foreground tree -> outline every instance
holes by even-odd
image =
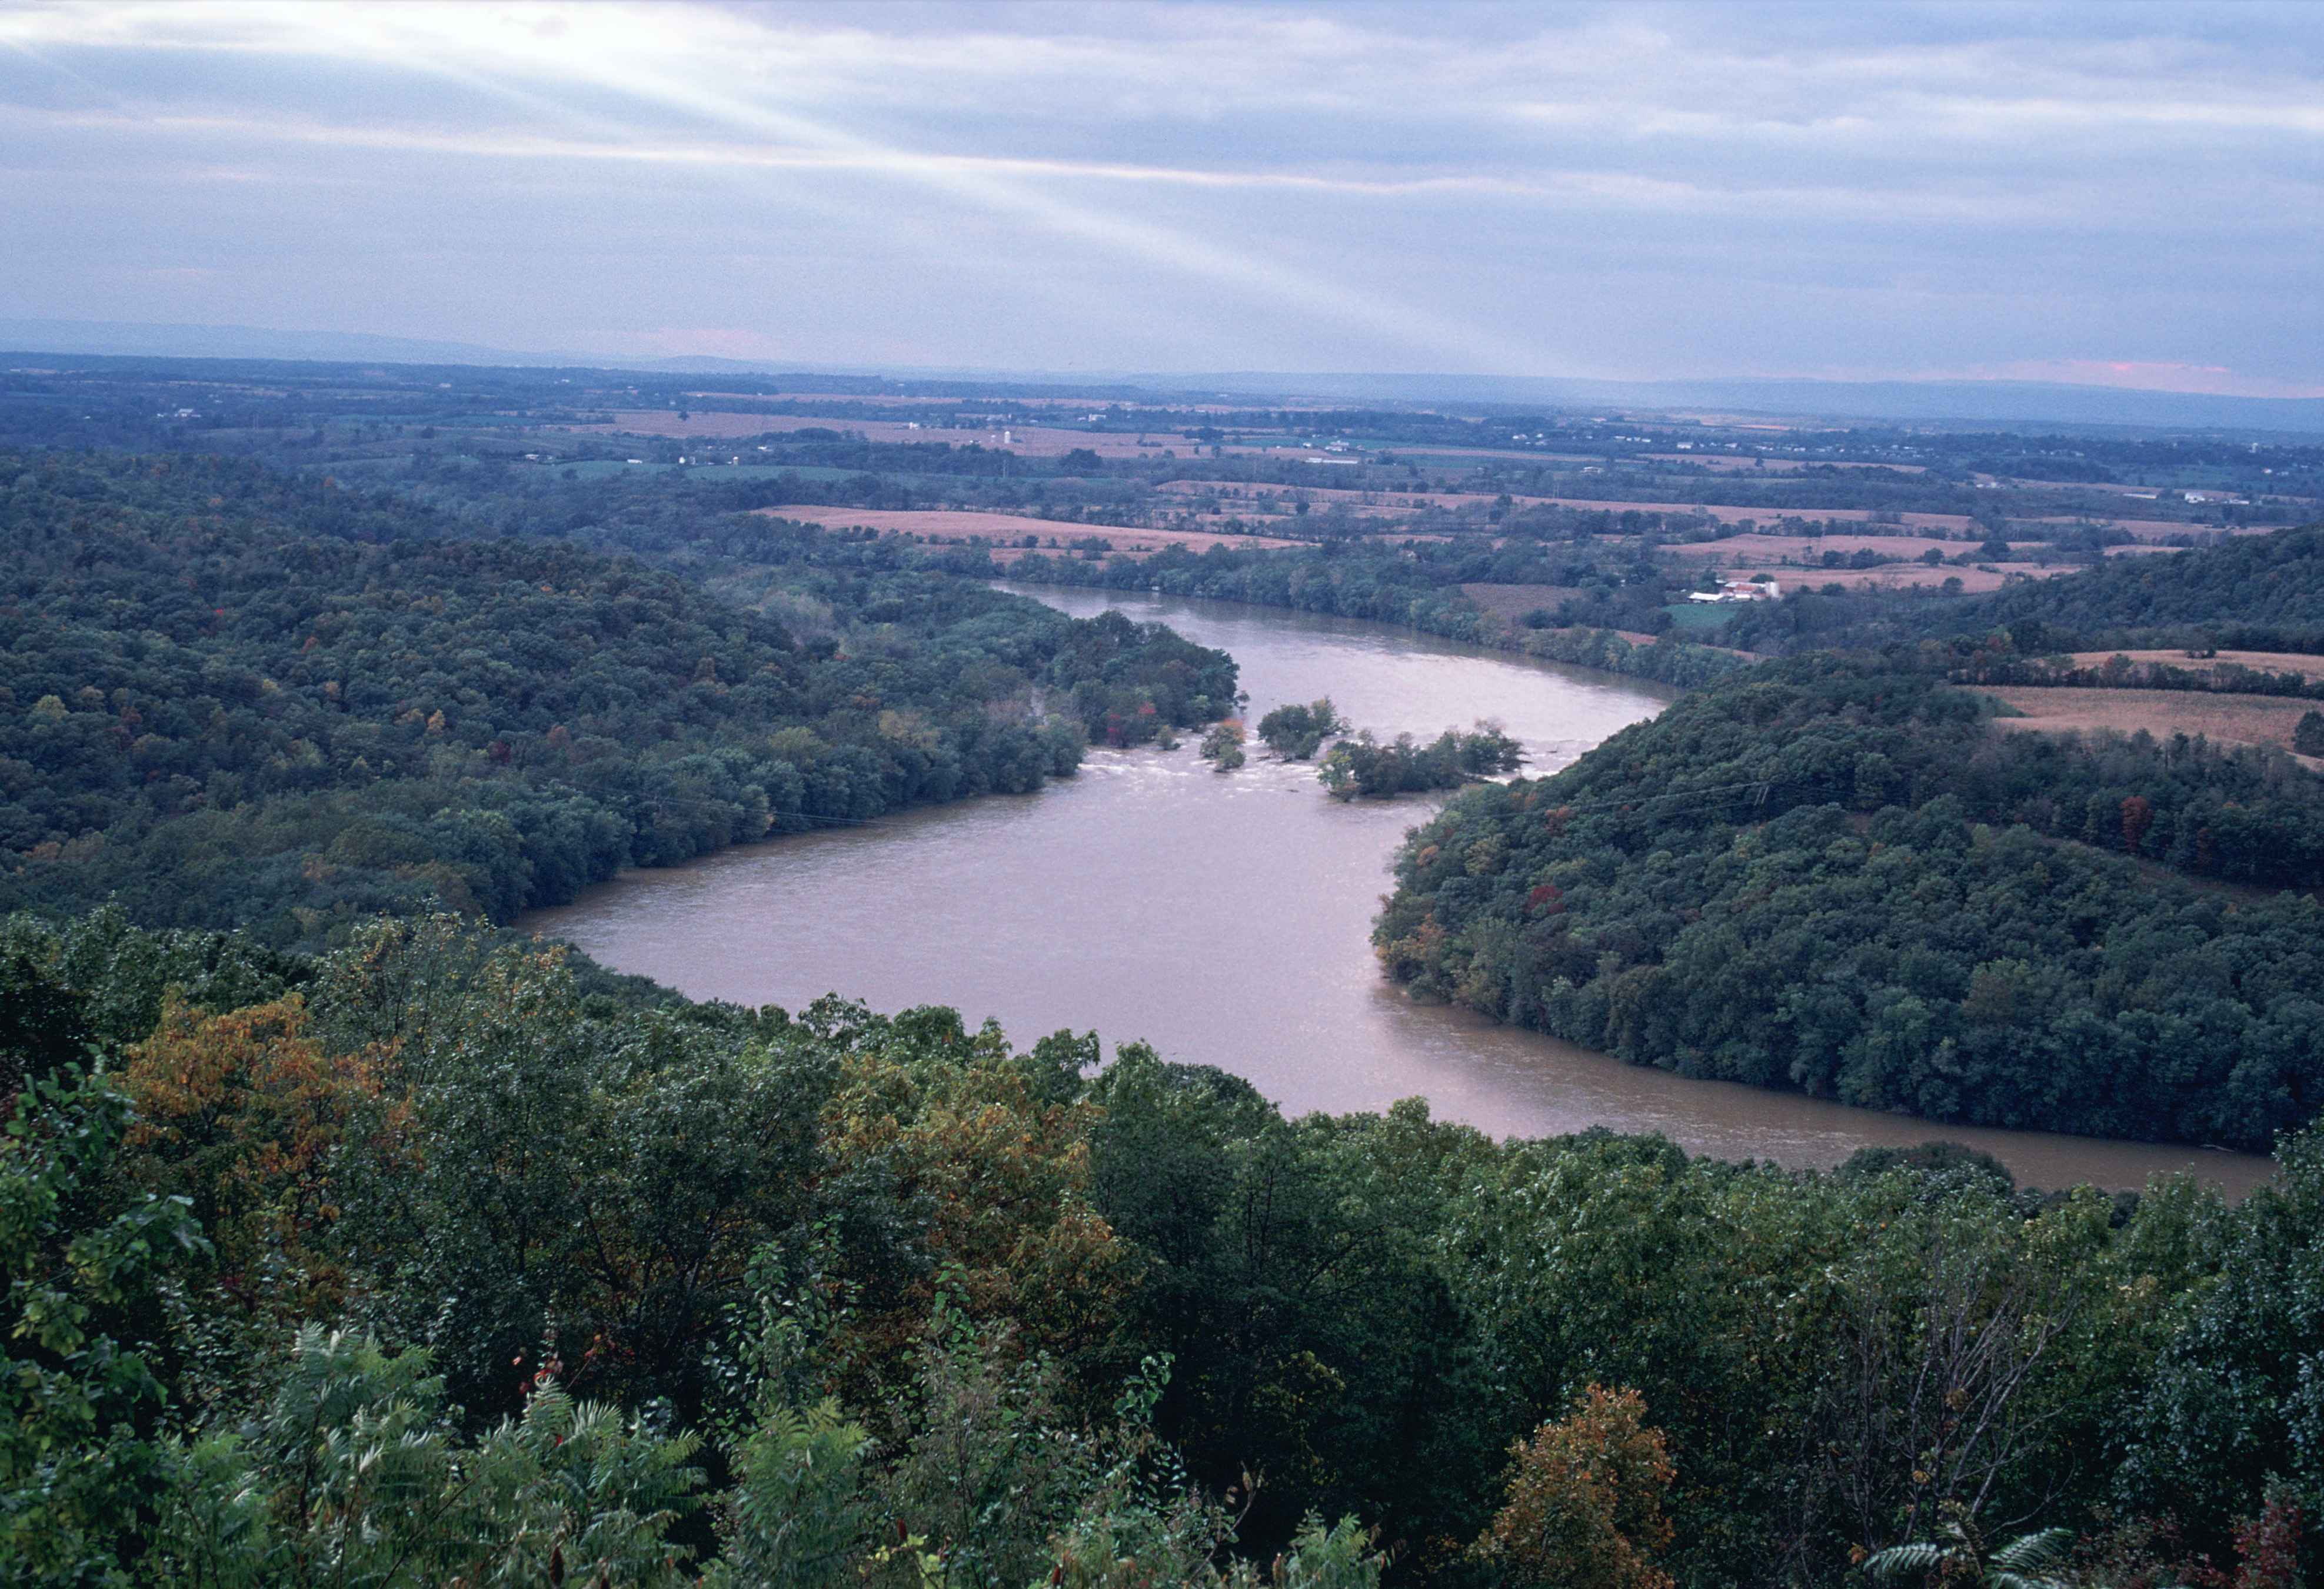
[[[1674,1531],[1663,1510],[1664,1498],[1676,1474],[1662,1432],[1646,1424],[1644,1400],[1633,1390],[1592,1385],[1576,1398],[1569,1416],[1545,1425],[1514,1448],[1508,1501],[1472,1550],[1479,1559],[1502,1567],[1515,1583],[1553,1589],[1670,1589],[1674,1580],[1652,1559],[1672,1542]]]

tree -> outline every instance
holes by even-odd
[[[207,1015],[171,997],[153,1037],[132,1049],[121,1086],[140,1116],[126,1137],[128,1175],[156,1190],[185,1196],[217,1248],[221,1283],[240,1303],[292,1315],[335,1305],[337,1269],[322,1252],[335,1215],[327,1162],[359,1114],[378,1096],[377,1054],[327,1055],[309,1032],[305,1002],[297,994],[220,1015]]]
[[[1245,764],[1244,732],[1240,723],[1231,718],[1218,723],[1204,737],[1201,744],[1201,755],[1213,762],[1215,771],[1224,774]]]
[[[705,1579],[715,1589],[829,1589],[853,1582],[859,1563],[872,1553],[882,1516],[867,1469],[873,1442],[862,1426],[846,1420],[835,1401],[825,1400],[802,1411],[779,1404],[770,1408],[735,1457],[735,1486],[728,1496],[719,1527],[722,1555]]]
[[[1591,1384],[1578,1396],[1566,1418],[1541,1425],[1531,1439],[1513,1446],[1507,1501],[1472,1550],[1480,1559],[1507,1568],[1517,1582],[1553,1589],[1669,1589],[1674,1580],[1651,1559],[1672,1542],[1674,1531],[1661,1508],[1676,1473],[1662,1432],[1645,1423],[1645,1403],[1636,1391]]]
[[[2324,1135],[2312,1129],[2280,1141],[2278,1178],[2235,1208],[2216,1255],[2218,1276],[2191,1296],[2189,1310],[2159,1357],[2129,1423],[2134,1432],[2116,1485],[2126,1509],[2181,1518],[2197,1546],[2222,1554],[2239,1520],[2260,1512],[2273,1495],[2313,1515],[2324,1511],[2324,1398],[2316,1394],[2324,1366]],[[2308,1567],[2324,1566],[2324,1542],[2310,1541]]]
[[[60,1586],[124,1583],[120,1565],[147,1533],[165,1462],[155,1434],[165,1396],[154,1369],[153,1296],[165,1276],[200,1257],[207,1247],[183,1198],[127,1193],[115,1177],[115,1156],[130,1119],[125,1103],[103,1082],[69,1071],[32,1084],[0,1140],[0,1565],[10,1584]]]
[[[676,1589],[696,1579],[670,1530],[698,1505],[694,1436],[664,1436],[613,1408],[573,1400],[546,1372],[536,1380],[521,1413],[470,1442],[461,1440],[425,1351],[387,1353],[374,1342],[307,1326],[297,1334],[271,1398],[246,1427],[178,1446],[144,1572],[148,1582],[179,1584],[420,1589],[444,1584],[608,1584],[631,1589]]]
[[[1281,758],[1299,762],[1313,756],[1324,739],[1348,731],[1349,726],[1328,697],[1308,704],[1289,704],[1274,708],[1260,718],[1257,731],[1261,740]]]

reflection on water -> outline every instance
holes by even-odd
[[[1952,1128],[1729,1084],[1684,1080],[1452,1010],[1413,1006],[1379,976],[1367,935],[1397,840],[1434,807],[1419,800],[1345,806],[1325,798],[1310,768],[1257,756],[1238,774],[1216,775],[1188,748],[1092,753],[1081,774],[1035,795],[990,799],[720,854],[680,868],[631,873],[521,925],[575,942],[603,963],[702,997],[797,1007],[834,990],[886,1011],[927,1002],[998,1020],[1019,1044],[1063,1028],[1150,1041],[1168,1058],[1215,1064],[1244,1076],[1291,1111],[1375,1109],[1418,1095],[1439,1114],[1502,1134],[1539,1135],[1603,1126],[1664,1132],[1692,1151],[1823,1167],[1868,1144],[1911,1144],[1939,1134],[1995,1151],[2028,1184],[2136,1186],[2153,1171],[2190,1167],[2239,1189],[2268,1173],[2263,1159],[2071,1138]],[[1117,596],[1111,604],[1235,654],[1254,718],[1273,705],[1329,694],[1358,725],[1425,734],[1492,716],[1528,747],[1531,771],[1555,769],[1671,698],[1658,688],[1429,640],[1382,626],[1212,603]],[[1093,594],[1031,592],[1082,616],[1110,604]]]

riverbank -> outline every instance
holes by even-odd
[[[1062,1027],[1152,1043],[1169,1059],[1215,1065],[1247,1077],[1291,1113],[1377,1111],[1417,1095],[1437,1114],[1505,1137],[1553,1136],[1592,1128],[1665,1134],[1692,1153],[1824,1169],[1868,1146],[1905,1147],[1939,1136],[1991,1151],[2027,1185],[2139,1187],[2153,1174],[2190,1169],[2238,1193],[2271,1173],[2266,1159],[2035,1133],[1961,1130],[1778,1092],[1683,1078],[1454,1010],[1413,1003],[1382,981],[1367,937],[1391,852],[1438,801],[1333,802],[1308,764],[1262,759],[1222,777],[1185,747],[1176,753],[1093,751],[1079,775],[1034,793],[908,813],[868,827],[806,835],[625,878],[519,926],[569,938],[612,969],[650,976],[693,996],[797,1007],[834,990],[886,1011],[932,1002],[996,1020],[1021,1045]],[[1079,617],[1113,606],[1236,655],[1253,712],[1329,694],[1357,720],[1425,733],[1485,716],[1501,717],[1540,773],[1565,765],[1621,727],[1656,714],[1677,692],[1371,624],[1231,604],[1083,591],[1042,595]]]

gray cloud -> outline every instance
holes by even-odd
[[[2315,263],[2324,226],[2324,30],[2303,7],[1580,6],[290,6],[189,0],[177,4],[41,5],[0,14],[0,210],[13,236],[0,316],[293,324],[538,346],[1060,367],[1358,367],[1609,375],[2075,371],[2092,378],[2324,390]]]

